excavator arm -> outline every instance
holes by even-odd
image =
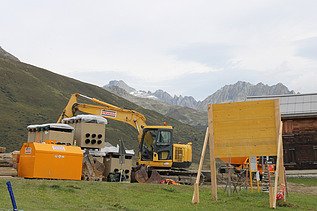
[[[71,96],[65,108],[59,118],[57,122],[59,123],[65,118],[73,117],[78,111],[84,113],[103,116],[105,118],[123,122],[128,124],[134,127],[138,131],[139,135],[139,141],[143,129],[146,125],[146,118],[140,113],[134,110],[124,109],[107,103],[94,98],[91,98],[81,94],[76,93]],[[97,104],[97,105],[92,104],[78,103],[78,97],[82,97],[91,101]]]

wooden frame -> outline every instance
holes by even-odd
[[[282,125],[280,117],[279,106],[278,100],[267,100],[265,101],[235,103],[216,105],[220,107],[223,106],[227,108],[233,108],[233,106],[239,106],[248,111],[248,107],[255,111],[261,112],[262,106],[265,111],[262,116],[260,115],[262,114],[254,115],[259,117],[257,124],[262,125],[263,115],[267,115],[265,112],[269,112],[270,116],[264,123],[267,125],[266,132],[270,135],[267,139],[268,149],[264,149],[260,141],[261,139],[256,136],[258,128],[254,129],[253,133],[258,145],[252,143],[252,147],[251,153],[243,152],[239,146],[236,148],[234,144],[232,145],[228,144],[228,152],[230,152],[230,156],[264,156],[268,155],[277,157],[275,176],[273,189],[271,188],[269,196],[270,208],[276,208],[276,198],[278,187],[278,185],[286,185],[285,174],[283,163]],[[217,201],[218,198],[217,193],[217,178],[216,176],[217,172],[215,159],[225,155],[222,153],[224,152],[223,148],[219,151],[219,147],[227,146],[219,144],[215,147],[215,130],[214,126],[215,124],[213,106],[215,105],[209,105],[208,108],[208,128],[207,128],[197,175],[196,182],[194,185],[194,191],[192,201],[195,204],[199,203],[199,183],[203,162],[205,155],[208,141],[209,142],[210,158],[211,182],[211,199]],[[236,124],[239,124],[239,114],[233,112],[241,112],[242,109],[235,109],[235,111],[229,111],[232,116],[236,115]],[[242,132],[238,138],[246,139]],[[252,115],[247,119],[254,122],[256,118],[252,119]],[[244,124],[250,124],[244,120]],[[230,126],[225,128],[230,130]],[[228,125],[228,121],[224,123]],[[221,139],[221,135],[217,134]],[[222,118],[218,116],[217,119]],[[235,138],[232,139],[237,142]],[[285,199],[285,192],[284,194],[284,201]]]

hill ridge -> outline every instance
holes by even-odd
[[[0,58],[13,60],[16,61],[20,61],[19,59],[6,51],[0,46]]]

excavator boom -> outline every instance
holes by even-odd
[[[139,133],[142,133],[142,128],[146,127],[146,120],[145,116],[138,112],[133,110],[124,109],[107,103],[94,98],[91,98],[81,94],[75,92],[71,97],[63,112],[58,119],[58,124],[65,118],[73,117],[77,111],[90,114],[103,116],[108,119],[112,119],[126,123],[136,128]],[[79,96],[87,99],[99,105],[80,103],[78,103],[78,98]]]

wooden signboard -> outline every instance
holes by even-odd
[[[199,166],[203,165],[202,164],[207,143],[209,140],[210,156],[211,178],[212,199],[217,200],[217,187],[215,158],[243,157],[258,156],[277,156],[276,172],[275,177],[275,185],[270,194],[270,207],[276,208],[276,199],[278,176],[283,167],[282,146],[282,126],[279,108],[279,101],[277,100],[266,100],[242,102],[219,104],[212,104],[208,106],[208,126],[201,158]],[[194,203],[199,203],[199,191],[198,184],[195,184],[194,193],[192,201]],[[199,182],[200,172],[198,173],[196,182]]]
[[[230,157],[268,156],[277,156],[277,140],[279,129],[280,119],[279,104],[279,100],[262,100],[260,101],[254,101],[231,103],[209,105],[209,112],[212,119],[210,123],[213,124],[214,136],[215,154],[215,158]]]

